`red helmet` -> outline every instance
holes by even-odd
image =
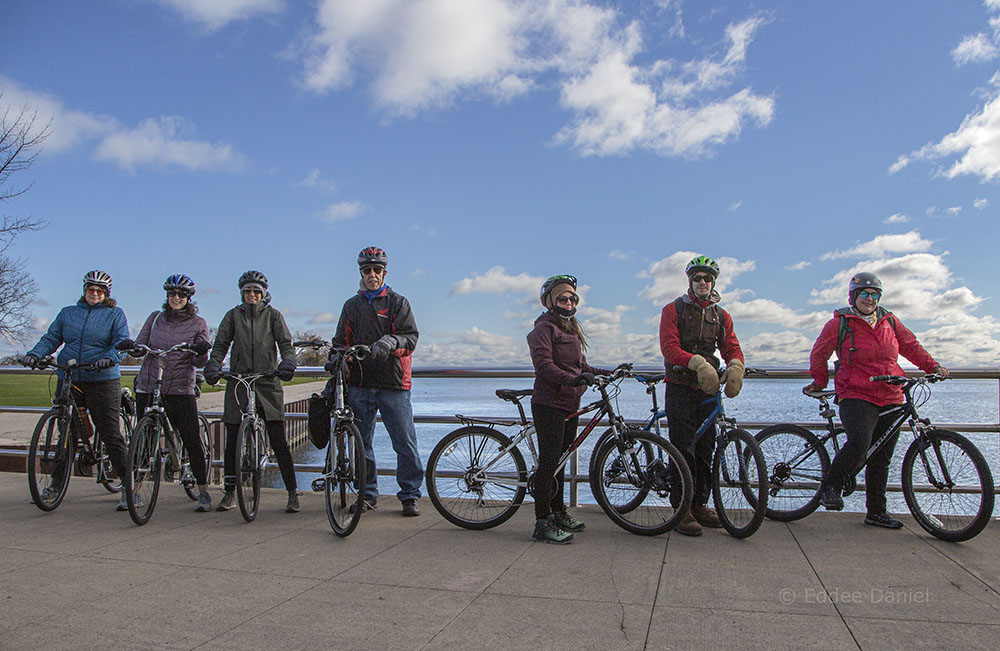
[[[358,260],[359,267],[370,265],[382,266],[383,267],[387,266],[387,253],[379,247],[371,246],[364,249],[359,253]]]

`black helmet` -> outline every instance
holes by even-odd
[[[868,272],[860,272],[852,277],[849,284],[849,293],[859,289],[875,289],[881,293],[883,289],[881,280],[874,273]]]
[[[163,285],[164,292],[175,291],[184,292],[189,297],[194,295],[196,291],[196,286],[193,280],[189,277],[183,274],[174,274],[167,278]]]
[[[697,256],[687,263],[685,271],[686,275],[690,277],[694,273],[700,271],[708,272],[713,278],[717,279],[720,272],[720,268],[717,262],[713,259],[707,256]]]
[[[112,284],[111,276],[108,273],[101,270],[91,270],[83,277],[83,287],[85,292],[87,286],[92,285],[103,288],[108,296],[110,296]]]
[[[371,246],[364,249],[359,253],[358,260],[359,267],[370,265],[382,266],[383,267],[387,266],[387,253],[379,247]]]
[[[239,279],[238,284],[241,291],[248,285],[256,285],[260,287],[262,291],[266,291],[268,287],[268,282],[266,276],[261,272],[254,270],[249,270],[242,274]]]
[[[539,295],[541,304],[547,308],[546,299],[554,287],[563,284],[568,284],[572,286],[574,290],[577,288],[577,280],[575,276],[565,274],[552,276],[545,280],[541,286]]]

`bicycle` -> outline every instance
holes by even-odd
[[[363,439],[354,421],[353,412],[345,400],[344,389],[351,359],[363,360],[369,353],[369,347],[361,344],[345,348],[333,348],[328,368],[334,376],[333,399],[334,404],[331,412],[331,436],[326,448],[325,462],[322,476],[313,481],[312,490],[324,492],[327,516],[333,530],[339,537],[346,537],[354,531],[365,509],[363,498],[366,481],[367,467]],[[326,341],[293,341],[294,346],[318,349],[327,346]]]
[[[641,535],[658,535],[673,529],[689,510],[694,492],[691,474],[679,451],[663,437],[627,425],[611,402],[620,392],[619,383],[630,374],[631,365],[622,365],[609,375],[597,377],[593,388],[600,393],[600,399],[577,410],[570,418],[594,412],[593,416],[559,460],[555,472],[559,472],[606,415],[610,426],[602,435],[591,456],[589,480],[595,499],[611,520],[627,531]],[[520,421],[479,419],[455,415],[465,425],[443,437],[432,450],[427,465],[428,494],[437,511],[451,523],[468,529],[481,530],[497,526],[514,515],[528,492],[537,500],[534,476],[537,470],[538,458],[534,439],[535,427],[526,417],[521,399],[532,394],[532,389],[520,390],[499,389],[496,397],[517,405]],[[672,495],[667,466],[674,463],[681,473],[681,495]],[[519,446],[525,442],[531,456],[532,468],[528,470]],[[498,431],[496,427],[518,427],[512,439]]]
[[[184,342],[167,349],[152,349],[142,344],[136,344],[133,350],[140,351],[157,359],[158,369],[155,385],[149,403],[134,430],[128,447],[126,481],[126,500],[131,519],[138,525],[144,525],[151,517],[156,503],[162,478],[172,482],[176,475],[189,498],[198,500],[198,492],[187,449],[179,442],[177,434],[171,427],[164,408],[161,392],[166,355],[173,352],[191,350],[191,344]],[[212,444],[206,420],[199,413],[199,436],[204,453],[206,468],[211,468]]]
[[[64,499],[73,473],[72,464],[76,462],[78,473],[84,475],[96,464],[96,482],[112,494],[122,491],[121,478],[116,478],[100,432],[95,432],[84,410],[77,407],[72,394],[73,377],[76,372],[95,370],[95,364],[78,364],[75,359],[61,365],[48,355],[36,364],[36,369],[56,368],[64,371],[64,377],[59,379],[51,408],[42,415],[34,429],[29,446],[28,467],[29,492],[35,505],[46,512],[56,509]],[[120,420],[122,425],[122,434],[127,446],[131,429],[131,421],[127,409],[131,397],[124,388],[121,394]],[[134,404],[130,407],[134,414]]]
[[[892,424],[882,436],[871,444],[862,463],[844,487],[843,496],[851,495],[857,485],[856,476],[878,450],[907,424],[914,436],[902,460],[902,491],[908,508],[919,525],[937,538],[952,542],[969,540],[981,532],[991,517],[995,498],[992,473],[982,453],[969,439],[955,432],[934,427],[928,418],[920,418],[916,410],[930,398],[930,385],[946,378],[930,374],[919,378],[900,376],[874,376],[869,380],[901,386],[905,400],[904,404],[884,407],[879,416],[894,414]],[[828,475],[831,462],[826,446],[831,441],[835,453],[840,451],[839,436],[845,433],[843,426],[834,422],[835,413],[829,403],[836,391],[818,391],[805,394],[819,401],[819,413],[826,421],[827,433],[821,437],[802,427],[792,424],[776,424],[762,430],[757,437],[770,464],[768,473],[770,502],[767,515],[774,520],[791,521],[805,517],[817,509],[822,480]],[[912,394],[915,386],[921,392],[915,400]]]
[[[716,511],[725,530],[734,537],[743,539],[757,532],[765,517],[767,504],[767,480],[765,458],[760,446],[750,433],[740,428],[734,418],[726,418],[721,391],[703,400],[699,406],[712,406],[712,410],[698,428],[692,448],[703,435],[715,425],[717,433],[712,465],[712,495]],[[660,422],[667,414],[659,408],[655,388],[664,379],[665,374],[634,376],[646,389],[652,400],[651,416],[643,423],[642,430],[661,435]],[[746,369],[745,375],[761,372],[755,369]],[[686,367],[678,366],[674,370],[686,370]]]

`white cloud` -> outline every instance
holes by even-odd
[[[984,33],[977,33],[979,34],[967,36],[952,50],[951,54],[952,58],[958,66],[970,63],[979,63],[995,59],[1000,53],[1000,52],[989,36]]]
[[[728,212],[735,212],[741,208],[744,202],[741,201],[734,201],[727,209]]]
[[[609,252],[609,257],[616,260],[627,261],[633,261],[637,254],[633,251],[624,251],[617,249],[615,249]]]
[[[477,293],[492,293],[501,294],[510,292],[536,295],[545,278],[540,276],[533,276],[526,273],[522,273],[514,276],[507,274],[505,268],[500,266],[495,266],[483,274],[477,274],[470,278],[465,278],[456,283],[449,292],[449,296]]]
[[[888,254],[904,253],[928,250],[933,242],[923,239],[916,230],[901,234],[890,234],[880,235],[869,241],[845,250],[838,250],[826,253],[821,256],[820,260],[829,260],[853,257],[879,258]]]
[[[812,264],[812,262],[808,260],[803,260],[794,264],[786,266],[785,267],[786,270],[802,270],[806,268]]]
[[[436,236],[438,232],[436,227],[424,225],[413,223],[410,227],[410,231],[422,233],[431,237]]]
[[[745,302],[737,300],[724,302],[724,307],[728,311],[735,321],[749,321],[758,323],[795,324],[800,327],[807,328],[820,328],[829,318],[829,313],[825,311],[821,312],[801,313],[771,299],[757,298]]]
[[[985,209],[989,206],[989,201],[985,198],[978,198],[974,201],[973,205],[975,209],[981,211]],[[1000,0],[997,1],[1000,2]]]
[[[97,160],[113,162],[129,172],[134,172],[136,167],[146,165],[159,167],[175,165],[192,171],[206,170],[211,171],[233,171],[241,169],[245,163],[243,157],[228,143],[210,143],[177,137],[193,130],[193,126],[181,117],[169,116],[145,121],[133,129],[123,129],[107,135],[97,147],[94,155]]]
[[[687,263],[694,257],[701,254],[691,251],[678,251],[670,256],[652,263],[647,271],[641,273],[639,277],[652,279],[652,283],[639,292],[639,297],[648,299],[653,303],[660,306],[686,292],[688,288],[688,282],[685,270]],[[739,275],[755,268],[755,261],[740,261],[734,258],[722,257],[716,258],[721,270],[716,287],[720,292],[724,292]]]
[[[4,102],[14,110],[19,110],[24,106],[37,115],[36,126],[40,129],[49,123],[51,131],[44,144],[43,152],[48,154],[61,152],[70,149],[83,141],[96,138],[115,129],[118,124],[108,116],[90,114],[72,110],[66,107],[61,100],[52,96],[27,90],[6,77],[0,75],[0,90],[2,90]]]
[[[162,4],[179,12],[187,19],[201,24],[210,31],[214,31],[234,21],[248,19],[263,14],[278,13],[284,9],[284,0],[157,0]]]
[[[322,216],[322,220],[328,223],[332,223],[340,221],[352,220],[371,210],[371,206],[363,202],[355,200],[356,201],[345,201],[332,204],[327,207]]]
[[[990,11],[1000,11],[1000,0],[984,0],[984,6]]]
[[[962,206],[954,206],[947,209],[946,211],[950,217],[956,217],[960,214],[962,210]]]
[[[305,187],[317,190],[325,193],[332,194],[336,193],[337,189],[336,185],[332,180],[324,179],[321,175],[319,168],[312,168],[303,179],[296,183],[296,187]]]
[[[903,223],[910,221],[910,217],[904,214],[900,213],[894,213],[885,219],[884,223],[888,224]]]
[[[777,365],[793,365],[800,368],[808,365],[809,355],[815,338],[808,337],[800,332],[787,330],[778,332],[769,332],[756,335],[741,341],[741,347],[748,364],[754,366]]]
[[[457,333],[433,333],[427,337],[421,337],[421,345],[414,354],[415,363],[427,366],[455,366],[468,367],[470,359],[474,359],[478,365],[507,366],[530,366],[530,358],[525,337],[513,337],[489,332],[473,325],[469,330]],[[431,340],[425,343],[425,339]]]

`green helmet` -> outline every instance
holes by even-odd
[[[685,272],[689,277],[694,273],[700,271],[708,272],[713,278],[717,278],[720,272],[719,264],[713,259],[707,256],[697,256],[687,264]]]

